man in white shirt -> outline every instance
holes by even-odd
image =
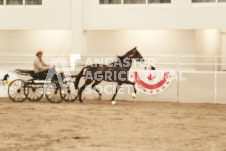
[[[42,50],[38,50],[36,53],[36,56],[34,60],[34,72],[39,75],[40,79],[46,79],[46,78],[48,74],[49,78],[52,78],[53,76],[53,80],[57,80],[56,77],[57,74],[55,70],[55,66],[50,66],[45,63],[42,59],[43,52]]]

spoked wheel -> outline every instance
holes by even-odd
[[[75,89],[74,87],[74,83],[72,82],[68,82],[64,83],[64,90],[61,91],[61,97],[62,97],[64,101],[69,102],[74,102],[77,98],[79,90],[80,89]]]
[[[43,96],[43,86],[41,85],[33,84],[29,84],[27,87],[27,93],[26,95],[29,100],[33,102],[36,102],[40,100]]]
[[[63,101],[61,95],[61,89],[59,84],[57,83],[50,83],[52,84],[48,84],[48,86],[46,88],[46,93],[45,91],[46,95],[46,99],[47,98],[49,102],[54,103],[61,103]]]
[[[26,96],[25,89],[26,91],[26,83],[24,81],[20,79],[17,79],[13,81],[9,84],[8,91],[9,98],[14,102],[21,102],[25,101],[27,97]]]

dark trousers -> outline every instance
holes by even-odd
[[[52,78],[52,81],[57,81],[58,80],[57,77],[57,73],[55,69],[55,68],[47,70],[37,73],[36,73],[39,78],[40,79],[47,80],[51,80]]]
[[[55,82],[58,81],[57,84],[58,82],[57,86],[58,88],[58,86],[62,88],[60,89],[64,89],[63,83],[62,79],[63,81],[63,73],[59,74],[61,75],[58,74],[57,73],[54,67],[53,69],[51,69],[41,72],[37,73],[40,78],[38,79],[47,80],[51,80],[52,82],[55,81]],[[61,79],[60,77],[61,76]]]

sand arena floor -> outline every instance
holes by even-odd
[[[44,99],[39,102],[34,103],[27,101],[23,103],[14,103],[7,98],[0,98],[0,141],[0,151],[16,150],[23,151],[37,150],[56,151],[60,150],[67,151],[147,151],[151,150],[162,151],[211,151],[226,150],[226,105],[202,104],[161,103],[151,102],[136,102],[120,101],[114,106],[110,104],[110,101],[84,100],[84,105],[78,102],[72,103],[51,104]]]

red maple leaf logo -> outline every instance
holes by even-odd
[[[147,76],[148,80],[153,80],[157,77],[153,76],[151,75],[153,74],[149,74],[148,78]]]

